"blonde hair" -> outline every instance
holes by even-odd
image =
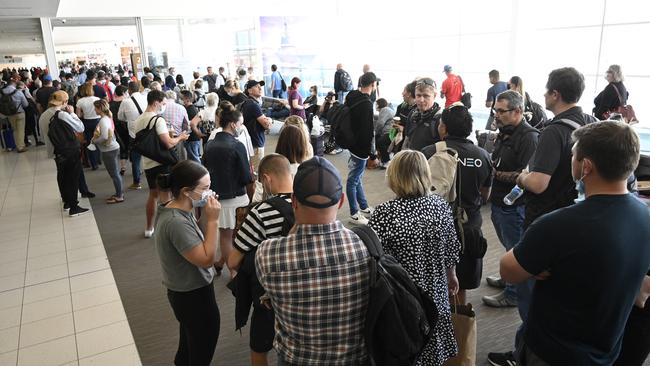
[[[304,139],[306,147],[307,148],[304,161],[313,157],[313,148],[310,141],[310,137],[308,128],[301,116],[292,115],[285,119],[283,128],[286,126],[294,126],[299,128]]]
[[[86,82],[79,87],[79,93],[81,97],[83,97],[94,96],[94,92],[92,84],[90,82]]]
[[[612,72],[613,81],[616,82],[620,82],[624,81],[624,79],[622,71],[620,65],[614,64],[609,66],[608,71]]]
[[[228,90],[235,91],[238,93],[242,92],[241,91],[239,85],[239,83],[231,79],[228,79],[225,84],[224,87],[224,89],[228,91]]]
[[[155,90],[162,91],[162,86],[160,82],[155,81],[150,83],[150,90]]]
[[[398,198],[412,198],[421,197],[429,195],[432,184],[430,168],[424,154],[418,151],[410,150],[402,150],[394,156],[391,163],[388,167],[386,175],[389,188],[396,194]]]
[[[287,117],[284,122],[285,124],[286,125],[292,125],[298,127],[300,127],[302,129],[305,124],[303,119],[302,118],[302,117],[295,115],[294,115]]]
[[[218,106],[219,102],[219,97],[217,93],[211,92],[206,95],[206,103],[208,107]]]
[[[113,118],[112,114],[110,110],[109,103],[104,99],[98,99],[93,102],[93,104],[96,110],[100,112],[99,114],[107,116],[110,118]]]

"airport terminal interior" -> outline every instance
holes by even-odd
[[[347,229],[365,225],[373,208],[397,197],[388,184],[391,160],[396,157],[408,129],[394,111],[407,104],[408,84],[414,90],[411,106],[417,111],[420,90],[426,90],[441,110],[454,111],[446,79],[461,76],[462,94],[470,94],[472,125],[468,139],[489,157],[501,137],[499,119],[517,108],[499,109],[494,87],[513,89],[538,108],[521,114],[526,121],[542,112],[548,119],[532,125],[543,131],[553,119],[547,81],[552,70],[571,67],[583,76],[583,93],[574,104],[589,115],[622,119],[638,135],[640,162],[630,186],[639,200],[650,206],[650,102],[650,49],[645,42],[650,35],[650,4],[641,0],[454,1],[332,1],[320,4],[291,0],[233,2],[150,0],[116,3],[74,0],[0,0],[0,67],[4,84],[23,90],[29,105],[0,116],[2,143],[0,154],[0,366],[91,365],[173,365],[205,365],[356,365],[362,363],[292,362],[278,359],[277,344],[260,360],[251,357],[251,320],[238,331],[235,320],[236,304],[230,284],[232,275],[225,264],[208,286],[214,291],[220,317],[217,346],[207,361],[185,363],[179,359],[179,325],[161,266],[159,231],[148,232],[145,212],[151,183],[147,167],[132,155],[134,136],[119,105],[139,93],[143,104],[136,115],[170,112],[170,103],[187,117],[180,126],[171,126],[169,142],[205,126],[215,141],[196,139],[196,153],[182,140],[176,148],[180,160],[203,154],[220,139],[213,128],[186,116],[192,107],[198,115],[216,114],[212,99],[235,100],[236,93],[259,89],[260,111],[270,118],[261,149],[266,156],[276,151],[289,114],[302,115],[299,131],[309,142],[309,150],[329,162],[341,176],[343,194],[359,160],[366,200],[352,217],[346,198],[335,216]],[[452,365],[519,365],[513,354],[516,334],[522,323],[517,301],[506,301],[499,274],[505,252],[489,198],[483,197],[477,211],[487,246],[478,275],[481,283],[466,290],[466,302],[473,305],[474,336],[458,341],[459,349],[470,358]],[[106,128],[121,152],[107,164],[106,151],[84,140],[76,157],[84,183],[76,182],[79,205],[66,203],[64,164],[53,158],[51,135],[43,130],[42,115],[75,103],[85,130],[89,129],[81,98],[88,88],[94,95],[90,111],[100,111],[103,104],[114,122]],[[370,90],[375,122],[390,111],[385,147],[375,134],[367,162],[334,142],[335,127],[328,123],[321,107],[342,95]],[[641,361],[615,364],[650,366],[650,311],[638,321],[646,351]],[[619,342],[610,361],[587,363],[528,360],[530,365],[612,365],[624,340]],[[618,93],[617,109],[598,110],[599,99],[610,88]],[[161,110],[145,94],[162,89],[167,105]],[[249,135],[259,142],[259,136],[225,125],[239,139]],[[255,143],[249,148],[252,170],[260,145]],[[209,169],[212,183],[227,174]],[[248,186],[258,194],[269,188],[260,183]],[[123,122],[127,141],[116,142]],[[223,255],[223,245],[218,244],[214,262]],[[246,119],[246,107],[233,102]],[[440,365],[429,358],[418,365]],[[93,138],[94,127],[82,134]],[[43,103],[38,97],[51,88]],[[352,81],[346,88],[343,73]],[[65,90],[66,100],[56,98]],[[95,135],[101,137],[101,121]],[[22,125],[15,121],[22,112]]]

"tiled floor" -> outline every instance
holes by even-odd
[[[141,365],[134,341],[93,214],[70,218],[62,209],[56,182],[56,169],[53,161],[45,157],[45,148],[35,148],[23,154],[0,152],[0,365]],[[82,207],[91,207],[86,199],[81,199]]]

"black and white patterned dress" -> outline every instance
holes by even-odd
[[[449,358],[454,356],[457,352],[451,319],[446,269],[456,264],[459,259],[460,244],[457,237],[449,204],[438,196],[432,195],[418,198],[400,198],[389,201],[377,206],[371,217],[369,225],[377,232],[385,252],[393,256],[405,269],[419,286],[435,300],[439,315],[435,330],[435,335],[427,345],[416,365],[441,365]]]

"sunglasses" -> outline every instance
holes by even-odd
[[[432,86],[430,87],[436,88],[436,84],[434,80],[429,78],[424,78],[417,81],[416,86],[417,87],[425,85]]]

